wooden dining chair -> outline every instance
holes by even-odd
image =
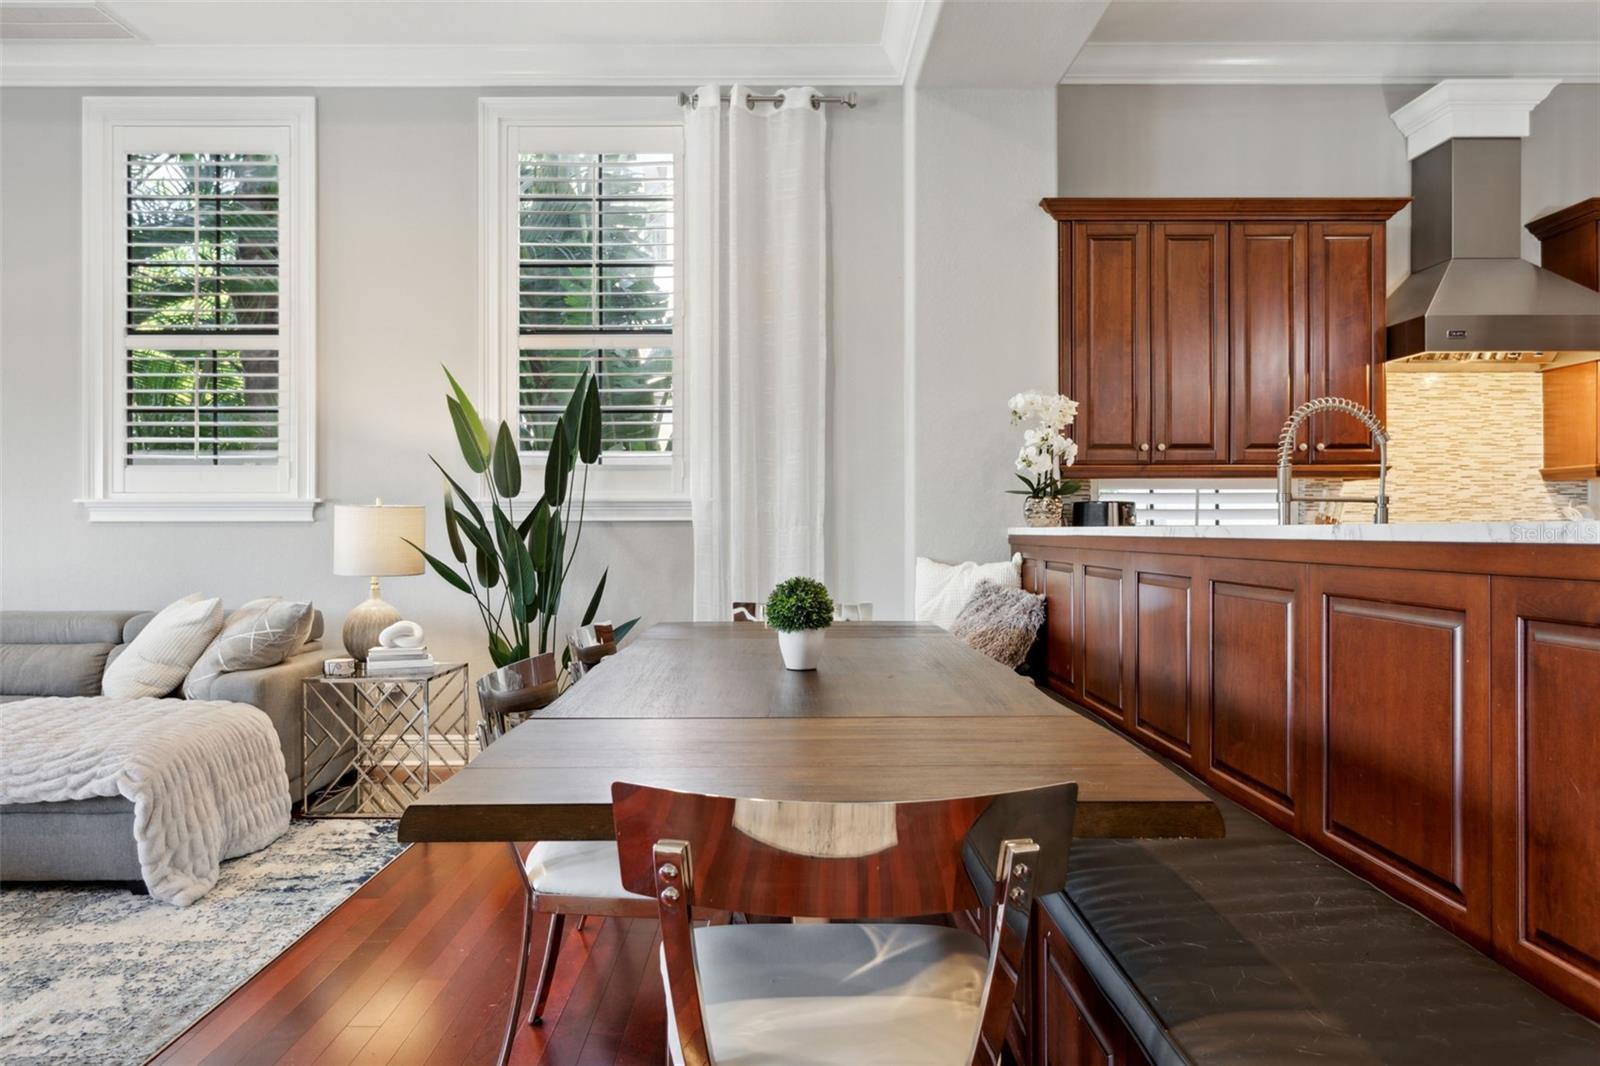
[[[611,623],[594,623],[580,627],[568,636],[569,666],[574,681],[580,679],[606,658],[617,653],[618,649],[614,627]]]
[[[998,964],[1001,952],[1018,959],[1026,940],[1033,896],[1063,889],[1077,790],[1075,782],[1003,794],[909,803],[845,803],[741,799],[685,793],[620,782],[613,785],[613,808],[624,889],[654,898],[660,916],[670,1058],[680,1066],[711,1066],[716,1063],[784,1063],[790,1066],[990,1066],[997,1062],[1017,987],[1010,968]],[[763,915],[851,920],[848,924],[772,924],[693,927],[688,919],[692,906]],[[980,906],[992,910],[988,938],[946,925],[873,922],[956,912]],[[994,875],[993,896],[980,900],[962,858],[969,848]]]
[[[763,610],[762,605],[755,602],[745,601],[736,601],[732,603],[732,620],[736,622],[763,622]]]

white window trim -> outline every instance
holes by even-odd
[[[85,506],[90,522],[312,522],[316,499],[316,130],[314,97],[86,97],[82,104],[83,290],[83,494],[77,501]],[[290,145],[289,158],[280,173],[293,183],[280,220],[280,236],[293,264],[280,293],[280,306],[289,311],[281,342],[280,379],[283,383],[280,439],[289,465],[288,486],[281,492],[128,492],[117,488],[117,375],[112,361],[120,346],[124,286],[110,242],[118,230],[121,206],[115,140],[118,129],[142,126],[286,127]]]
[[[520,345],[512,310],[517,303],[509,282],[514,273],[505,269],[512,251],[508,237],[514,231],[515,191],[504,162],[515,155],[518,132],[526,127],[683,126],[682,113],[674,98],[664,95],[615,97],[484,97],[479,99],[479,288],[482,303],[479,324],[479,408],[487,419],[514,421],[515,376]],[[591,488],[584,517],[587,522],[690,522],[687,472],[688,454],[684,352],[683,268],[681,246],[676,255],[678,276],[676,317],[679,323],[674,351],[673,447],[671,457],[608,456],[604,474]],[[544,462],[539,455],[523,455],[523,466],[541,478]],[[486,487],[473,495],[489,496]]]

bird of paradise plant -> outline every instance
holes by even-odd
[[[460,569],[414,545],[438,575],[474,599],[487,635],[490,655],[497,668],[552,649],[564,584],[581,540],[589,468],[601,458],[601,416],[599,384],[585,367],[551,433],[541,494],[518,519],[516,502],[523,489],[523,469],[513,429],[502,420],[492,440],[485,423],[454,376],[445,368],[451,391],[445,400],[463,458],[473,474],[485,475],[490,498],[489,516],[433,455],[429,457],[445,478],[444,513],[450,551]],[[591,624],[605,592],[608,569],[596,585],[580,624]],[[615,638],[620,641],[639,619],[635,618],[615,627]]]

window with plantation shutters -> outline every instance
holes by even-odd
[[[556,419],[581,371],[588,367],[598,379],[602,404],[602,455],[669,453],[672,447],[675,304],[676,162],[672,152],[628,151],[605,152],[523,151],[517,157],[517,237],[518,423],[524,450],[545,452]]]
[[[310,519],[314,496],[314,104],[303,98],[90,98],[84,104],[84,173],[89,331],[86,338],[87,397],[94,440],[85,501],[94,520],[166,518],[263,520]]]

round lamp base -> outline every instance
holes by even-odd
[[[342,640],[347,654],[361,663],[367,660],[369,650],[377,645],[380,633],[395,622],[402,620],[402,615],[391,605],[375,596],[355,606],[346,617],[342,631]]]

